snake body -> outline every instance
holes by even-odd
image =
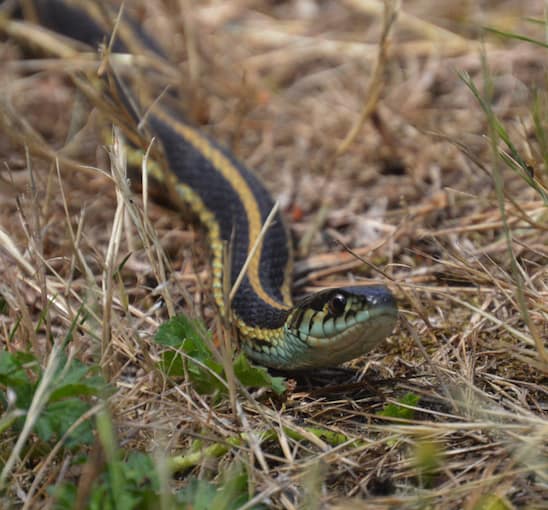
[[[292,258],[290,237],[283,216],[277,212],[249,263],[242,281],[230,304],[232,315],[244,350],[249,357],[266,366],[287,370],[305,369],[334,366],[368,352],[392,332],[397,316],[397,307],[391,292],[384,286],[348,287],[325,290],[309,296],[295,306],[291,299]],[[184,117],[157,101],[147,109],[146,124],[149,132],[160,142],[167,166],[162,180],[170,192],[191,209],[206,229],[212,257],[213,295],[221,314],[226,312],[224,285],[225,274],[224,247],[229,244],[231,257],[229,281],[232,286],[247,260],[266,220],[274,206],[273,199],[255,174],[244,166],[234,155],[187,122]],[[95,47],[108,37],[113,24],[95,2],[71,0],[33,0],[34,16],[50,29]],[[144,33],[136,22],[126,15],[120,24],[113,51],[126,51],[137,43],[157,55],[161,52],[155,42]]]

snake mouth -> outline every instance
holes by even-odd
[[[372,350],[391,334],[396,324],[398,315],[397,307],[383,305],[368,310],[366,319],[349,326],[343,331],[331,336],[317,337],[309,336],[307,343],[309,347],[306,358],[306,364],[311,367],[324,365],[329,366],[335,366],[363,355]]]
[[[370,311],[370,318],[365,322],[357,324],[333,339],[330,343],[330,357],[340,364],[363,355],[367,353],[379,345],[392,333],[397,321],[397,309],[389,307],[380,307]]]

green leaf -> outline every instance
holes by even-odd
[[[52,438],[59,439],[68,429],[77,420],[92,406],[86,397],[102,395],[107,387],[102,377],[94,375],[99,368],[85,365],[77,360],[66,361],[61,365],[53,382],[53,389],[47,404],[36,424],[36,431],[41,440],[48,441]],[[71,447],[83,444],[90,444],[93,440],[93,425],[90,420],[86,420],[73,431],[67,442],[67,446]],[[71,364],[67,367],[66,362]]]
[[[156,334],[155,339],[158,343],[172,348],[172,350],[166,350],[162,355],[161,368],[168,376],[179,377],[187,375],[198,392],[202,394],[211,394],[217,392],[226,393],[226,385],[222,382],[223,372],[222,365],[215,360],[211,352],[205,344],[203,338],[206,333],[200,332],[206,328],[198,321],[192,321],[182,314],[168,321],[161,326]]]
[[[29,368],[34,373],[39,373],[39,367],[35,357],[31,354],[22,352],[18,352],[12,353],[4,351],[0,353],[0,377],[6,377],[12,379],[15,383],[20,382],[29,382],[28,372]]]
[[[56,440],[60,439],[72,424],[84,414],[90,408],[88,403],[78,398],[70,398],[57,402],[49,403],[40,415],[36,423],[35,428],[37,435],[45,442],[55,439]],[[86,420],[73,431],[67,441],[67,447],[78,446],[82,444],[91,444],[93,440],[93,425],[90,420]]]
[[[267,387],[271,389],[279,395],[283,394],[287,389],[284,377],[274,377],[269,374],[266,368],[255,366],[250,363],[245,355],[242,352],[236,359],[233,366],[235,375],[244,386],[249,387]]]
[[[78,397],[89,396],[96,396],[100,395],[102,390],[101,386],[92,384],[84,383],[79,383],[75,384],[71,384],[65,385],[53,391],[50,397],[50,401],[53,402],[69,397],[73,397],[78,396]]]
[[[105,393],[108,388],[101,375],[97,375],[99,372],[99,366],[88,366],[77,360],[72,360],[68,370],[61,366],[57,374],[54,383],[55,389],[51,392],[50,401],[56,401],[71,397],[78,397],[99,396]]]
[[[72,360],[68,368],[62,363],[52,384],[52,391],[49,399],[37,420],[35,426],[35,432],[42,441],[47,442],[60,439],[76,420],[89,409],[91,404],[84,397],[95,396],[104,392],[106,386],[102,378],[98,376],[89,376],[95,370],[76,360]],[[23,425],[26,412],[30,406],[41,376],[41,370],[35,358],[32,354],[21,352],[12,353],[2,352],[0,356],[0,402],[7,408],[7,398],[2,390],[10,388],[16,395],[15,405],[19,411],[17,418],[11,424],[20,430]],[[89,421],[85,421],[73,431],[67,441],[68,447],[91,443],[93,426]]]
[[[385,406],[383,410],[377,412],[377,415],[395,418],[404,419],[412,419],[414,416],[414,410],[398,405],[399,404],[390,403]],[[397,401],[400,403],[406,405],[415,407],[420,401],[420,396],[409,392],[402,397]]]
[[[172,351],[163,352],[161,364],[162,370],[168,375],[174,377],[181,377],[187,375],[192,382],[196,390],[202,394],[210,394],[218,391],[226,393],[226,386],[222,383],[223,373],[222,366],[211,358],[205,359],[201,359],[199,363],[194,361],[192,355],[186,352],[189,343],[184,342],[180,349]],[[188,357],[182,355],[187,353]],[[218,378],[213,374],[217,374]]]
[[[225,473],[222,485],[218,486],[208,481],[204,480],[191,479],[188,486],[176,493],[176,501],[180,506],[177,508],[182,508],[196,510],[236,510],[246,504],[249,500],[248,482],[247,475],[239,466],[232,466]],[[256,505],[252,507],[255,510],[264,509],[264,505]]]
[[[176,502],[182,504],[186,504],[185,508],[193,508],[193,510],[205,510],[212,509],[211,504],[216,495],[217,487],[211,483],[205,480],[191,479],[187,487],[176,494]]]
[[[131,510],[135,509],[152,510],[158,508],[159,483],[157,473],[151,457],[141,452],[130,452],[125,461],[116,460],[108,463],[104,466],[103,471],[93,484],[86,507],[92,510]],[[47,490],[55,497],[55,510],[73,510],[76,497],[76,489],[74,483],[67,483],[55,487],[51,487]],[[117,464],[114,469],[122,478],[115,482],[112,477],[113,464]],[[118,493],[113,485],[117,485]]]
[[[164,323],[158,330],[155,339],[158,343],[173,348],[162,353],[161,369],[168,375],[177,377],[188,376],[199,393],[206,394],[217,392],[225,394],[227,390],[224,382],[224,373],[222,365],[217,362],[203,340],[205,333],[201,332],[206,328],[198,321],[192,321],[182,314]],[[240,354],[234,362],[233,368],[236,376],[243,385],[249,387],[268,387],[278,394],[283,394],[286,390],[285,379],[281,377],[272,377],[265,368],[251,365],[244,355]]]
[[[7,408],[7,401],[3,393],[9,388],[16,394],[16,406],[23,409],[27,409],[30,405],[36,384],[40,374],[40,368],[34,356],[30,354],[21,352],[9,353],[4,351],[0,353],[0,391],[0,402]]]
[[[66,483],[55,486],[49,486],[47,489],[48,493],[52,495],[54,499],[54,503],[53,506],[54,510],[72,510],[75,502],[77,498],[77,487],[75,484]]]
[[[155,341],[160,344],[173,347],[179,347],[184,341],[188,341],[194,350],[204,356],[210,356],[211,354],[203,341],[203,336],[199,330],[206,330],[199,321],[194,321],[188,318],[184,315],[180,314],[161,325],[158,330],[155,336]]]
[[[166,508],[196,510],[236,510],[246,504],[250,498],[246,471],[237,466],[230,467],[224,472],[223,483],[219,485],[206,480],[190,479],[186,487],[174,493],[161,495],[167,500],[160,506],[160,482],[155,466],[150,456],[139,452],[130,452],[125,460],[114,460],[107,463],[92,485],[86,507],[92,510],[154,510],[161,506]],[[55,510],[72,510],[76,497],[75,485],[68,482],[48,490],[55,498]],[[265,509],[264,505],[254,505],[253,510]]]
[[[144,484],[150,484],[151,488],[158,492],[160,488],[160,485],[155,466],[151,457],[143,452],[135,451],[131,451],[126,460],[126,467],[125,471],[127,480],[132,482],[136,486],[141,486]]]
[[[197,391],[202,394],[211,394],[217,392],[224,394],[227,392],[226,386],[223,382],[224,376],[222,366],[211,359],[203,363],[207,368],[200,365],[189,360],[187,365],[189,377]],[[218,378],[213,374],[217,374]]]
[[[64,353],[61,353],[59,367],[56,374],[55,386],[60,387],[64,385],[68,385],[81,382],[90,372],[91,367],[82,363],[77,360],[71,360],[68,369],[65,368],[68,361]]]

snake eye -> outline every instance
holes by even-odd
[[[340,293],[336,293],[330,300],[328,306],[330,312],[333,316],[337,316],[343,313],[345,309],[346,303],[346,296]]]

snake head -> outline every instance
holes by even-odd
[[[293,354],[285,362],[284,368],[295,369],[302,369],[334,366],[364,354],[369,351],[391,334],[397,319],[397,305],[392,293],[385,287],[380,286],[368,287],[361,286],[330,289],[316,293],[305,298],[295,306],[286,322],[285,331],[286,344]]]

